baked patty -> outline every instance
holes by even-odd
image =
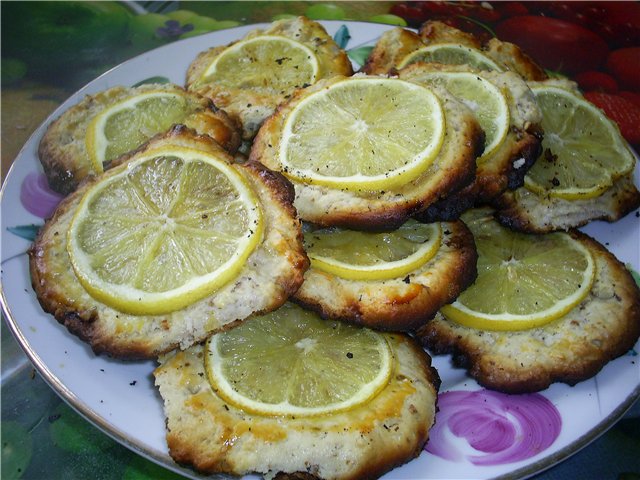
[[[411,53],[429,45],[449,43],[457,44],[476,49],[491,59],[503,69],[514,72],[526,80],[544,80],[548,77],[544,70],[514,44],[493,38],[484,44],[471,34],[457,29],[439,21],[427,21],[421,25],[418,33],[402,28],[394,28],[383,33],[374,47],[361,71],[370,74],[382,74],[392,72],[398,69],[406,56]]]
[[[623,264],[600,243],[583,233],[572,229],[571,236],[581,242],[592,253],[596,266],[596,277],[590,292],[584,300],[564,316],[541,327],[518,331],[484,331],[462,326],[447,319],[439,312],[433,320],[417,331],[418,338],[434,354],[452,354],[454,363],[468,370],[469,374],[485,387],[508,393],[523,393],[543,390],[556,381],[572,385],[594,376],[610,361],[624,354],[632,348],[640,335],[640,290]]]
[[[417,270],[400,278],[375,281],[348,280],[312,267],[306,271],[303,284],[293,297],[294,301],[326,318],[336,319],[381,330],[396,331],[406,331],[418,328],[434,316],[441,306],[451,302],[475,280],[477,255],[472,234],[461,220],[441,224],[442,235],[441,244],[436,255]]]
[[[238,476],[250,473],[261,473],[265,478],[348,479],[377,478],[386,472],[420,455],[435,417],[437,393],[440,381],[429,357],[412,338],[404,334],[385,334],[393,351],[395,367],[388,385],[376,396],[367,403],[344,412],[310,417],[291,418],[250,414],[222,400],[210,386],[204,365],[205,353],[201,344],[160,358],[160,365],[154,372],[156,384],[164,401],[169,451],[177,463],[189,465],[205,474],[224,473]]]
[[[531,233],[546,233],[583,226],[592,221],[599,220],[614,222],[640,207],[640,193],[634,183],[632,172],[619,178],[600,196],[590,199],[571,200],[555,197],[540,195],[524,187],[515,190],[506,192],[492,202],[496,210],[496,218],[504,225],[519,231]]]
[[[52,315],[71,332],[90,344],[95,353],[130,359],[151,358],[178,347],[184,348],[207,337],[210,333],[227,328],[255,313],[265,312],[278,308],[301,284],[308,260],[303,249],[301,225],[292,206],[293,192],[291,185],[280,175],[255,162],[232,165],[249,183],[255,192],[263,211],[265,229],[262,241],[249,257],[239,275],[208,297],[180,310],[165,315],[141,316],[125,314],[97,301],[86,292],[75,276],[66,247],[67,232],[76,209],[85,192],[102,177],[90,177],[75,191],[63,200],[51,218],[46,222],[29,251],[32,284],[42,308]],[[168,133],[153,139],[137,151],[119,159],[118,165],[107,171],[103,175],[123,169],[148,149],[176,145],[205,151],[231,163],[233,158],[209,137],[197,134],[183,126],[177,126]]]
[[[85,136],[91,120],[105,109],[130,97],[152,91],[170,92],[184,96],[188,102],[188,113],[182,123],[194,129],[199,133],[209,135],[228,151],[234,153],[240,145],[240,136],[237,124],[224,112],[220,110],[208,99],[172,84],[145,84],[137,87],[117,86],[95,94],[86,96],[77,104],[66,111],[49,125],[39,145],[38,154],[50,187],[55,191],[66,195],[73,191],[85,177],[95,173],[87,149]],[[162,132],[151,132],[150,136]]]
[[[505,191],[500,197],[495,197],[492,203],[497,210],[496,218],[503,224],[520,231],[532,233],[545,233],[579,227],[595,220],[617,221],[632,211],[640,207],[640,192],[634,182],[634,166],[631,171],[614,179],[604,192],[594,198],[574,199],[566,199],[532,191],[525,187],[521,187],[513,191]],[[543,145],[544,151],[538,161],[547,162],[555,169],[563,170],[563,162],[577,161],[569,153],[556,163],[553,147],[547,148]],[[553,79],[543,82],[529,82],[529,86],[549,86],[564,89],[581,96],[576,84],[565,79]],[[599,157],[598,151],[591,151],[590,155],[604,165],[610,159]],[[587,165],[588,169],[599,168],[594,165]],[[590,132],[580,132],[585,138]],[[554,132],[547,132],[550,136]]]
[[[295,189],[295,206],[302,220],[324,226],[337,226],[359,230],[388,230],[399,227],[412,215],[468,184],[475,176],[476,158],[482,151],[484,143],[484,134],[471,111],[446,92],[437,92],[441,100],[447,125],[443,145],[433,164],[423,174],[399,187],[385,190],[347,190],[305,183],[296,179],[291,179]],[[275,114],[265,122],[254,142],[249,159],[263,163],[272,170],[283,171],[278,154],[284,126],[288,116],[299,103],[310,95],[338,82],[349,80],[344,77],[333,77],[319,82],[298,92],[291,100],[281,105]]]
[[[399,78],[416,83],[428,86],[428,74],[434,72],[472,72],[499,88],[505,95],[509,111],[509,129],[503,142],[495,152],[478,160],[475,180],[462,189],[431,205],[416,217],[427,222],[456,219],[464,211],[474,206],[486,204],[508,189],[514,189],[523,185],[526,172],[536,160],[541,152],[542,129],[540,125],[542,117],[534,96],[524,80],[513,72],[479,71],[473,70],[466,66],[418,63],[407,66],[398,72]]]
[[[227,45],[213,47],[200,53],[188,68],[186,84],[188,89],[199,92],[211,99],[242,125],[243,137],[247,141],[254,137],[265,118],[272,114],[278,105],[292,95],[295,89],[274,93],[259,92],[241,85],[231,88],[201,79],[213,60],[226,49],[238,43],[234,42]],[[315,54],[319,64],[317,80],[338,75],[349,75],[353,73],[352,66],[345,52],[334,41],[321,24],[304,17],[299,17],[274,22],[268,28],[252,30],[243,38],[248,39],[264,35],[282,36],[301,43],[311,49]]]

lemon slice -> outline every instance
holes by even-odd
[[[529,235],[512,231],[498,224],[487,209],[478,209],[465,212],[461,217],[473,233],[478,253],[478,275],[474,284],[463,292],[453,304],[442,307],[441,312],[449,319],[466,326],[486,330],[519,330],[538,327],[563,316],[581,302],[590,291],[595,275],[595,264],[590,251],[567,233],[554,233],[542,235]]]
[[[482,53],[480,50],[456,43],[440,43],[423,47],[408,54],[401,60],[398,66],[399,69],[403,68],[410,64],[421,62],[460,65],[465,64],[480,70],[486,70],[503,71],[504,69],[499,66],[490,58]]]
[[[439,223],[424,224],[410,219],[398,229],[390,232],[373,233],[331,228],[317,230],[305,233],[304,238],[305,248],[310,259],[312,267],[347,279],[358,280],[382,280],[401,277],[419,268],[431,259],[438,251],[441,239],[441,227]]]
[[[157,91],[149,91],[128,98],[105,109],[93,118],[88,127],[85,136],[85,140],[88,154],[95,172],[99,173],[103,171],[103,165],[119,156],[136,148],[155,135],[169,129],[172,125],[182,122],[190,112],[189,102],[186,97],[173,92]]]
[[[290,92],[293,88],[300,88],[314,83],[319,73],[319,65],[318,60],[313,50],[301,43],[286,37],[270,35],[262,35],[248,39],[242,40],[225,49],[221,54],[217,56],[205,71],[199,83],[215,83],[223,87],[238,89],[249,89],[262,94],[281,94]]]
[[[284,174],[301,182],[351,190],[393,188],[411,181],[427,170],[439,153],[445,134],[445,117],[439,100],[433,92],[423,86],[397,79],[374,77],[351,77],[333,83],[307,96],[294,107],[285,120],[279,152],[279,158]]]
[[[372,330],[348,325],[340,322],[323,320],[313,313],[292,304],[286,304],[276,311],[250,320],[233,329],[213,335],[208,342],[205,366],[213,390],[230,405],[255,414],[274,416],[311,416],[326,415],[351,409],[367,402],[385,388],[389,381],[395,360],[385,336]]]
[[[74,215],[67,235],[67,249],[75,272],[81,284],[96,299],[118,310],[133,314],[159,314],[178,310],[207,296],[236,276],[262,236],[263,223],[261,210],[256,197],[244,179],[226,162],[206,153],[181,147],[166,147],[150,151],[122,168],[112,169],[85,193]]]
[[[490,157],[500,146],[506,138],[510,124],[509,108],[504,94],[497,86],[479,75],[469,72],[425,72],[412,81],[425,82],[429,85],[438,85],[444,87],[459,100],[472,110],[485,133],[485,146],[483,154],[477,161],[481,162]]]
[[[632,170],[636,160],[615,125],[596,107],[581,97],[568,90],[552,86],[533,86],[532,90],[543,115],[542,126],[545,132],[542,144],[544,152],[525,176],[525,187],[535,193],[572,200],[593,198],[600,195],[611,186],[616,179]]]

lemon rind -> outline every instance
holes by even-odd
[[[411,64],[413,59],[419,56],[424,52],[428,52],[446,48],[453,48],[457,50],[463,50],[471,53],[471,57],[476,58],[480,58],[491,70],[500,71],[504,71],[497,63],[477,49],[472,47],[452,42],[441,43],[425,46],[407,54],[399,63],[397,68],[401,69]]]
[[[559,86],[533,85],[531,88],[534,94],[541,91],[550,91],[562,96],[570,98],[572,102],[578,104],[594,113],[597,117],[601,119],[601,125],[606,128],[610,132],[612,140],[617,146],[616,150],[620,150],[625,152],[625,156],[629,159],[626,166],[609,173],[608,178],[603,178],[602,183],[595,185],[591,188],[546,188],[536,181],[528,174],[525,176],[524,183],[525,188],[534,193],[541,195],[568,200],[574,200],[591,199],[599,197],[611,187],[617,179],[629,174],[635,168],[635,157],[620,133],[619,129],[616,124],[607,117],[605,113],[597,107],[567,88],[563,88]]]
[[[370,77],[347,77],[302,99],[287,116],[282,129],[282,135],[277,155],[284,175],[290,179],[305,184],[309,184],[351,191],[394,189],[414,180],[427,171],[435,161],[442,148],[446,131],[446,120],[441,101],[432,91],[427,88],[417,84],[394,78]],[[297,168],[289,163],[286,152],[290,137],[294,135],[291,131],[291,126],[295,121],[298,114],[307,104],[316,101],[330,89],[341,88],[355,82],[401,82],[413,88],[424,90],[431,103],[436,119],[436,131],[434,137],[422,151],[415,155],[413,159],[398,169],[372,176],[368,176],[360,174],[341,177],[323,175],[310,169]]]
[[[412,254],[402,259],[384,263],[382,268],[380,264],[361,266],[340,261],[327,256],[317,255],[310,251],[307,252],[313,268],[350,280],[362,281],[377,280],[387,280],[404,276],[420,268],[435,256],[440,247],[442,236],[442,229],[440,223],[428,224],[435,230],[428,241]]]
[[[102,173],[104,170],[105,154],[109,142],[104,134],[104,128],[109,117],[116,113],[129,109],[134,109],[139,102],[155,97],[172,97],[182,99],[185,97],[177,92],[171,92],[159,90],[152,90],[129,97],[110,106],[103,110],[92,119],[87,128],[85,136],[85,142],[93,170],[97,173]]]
[[[209,354],[205,356],[206,371],[210,383],[215,394],[234,407],[252,414],[264,416],[291,417],[313,417],[336,414],[351,410],[365,404],[381,392],[387,386],[393,370],[393,353],[388,341],[383,335],[372,331],[367,331],[381,346],[377,351],[384,352],[381,356],[381,366],[376,377],[359,390],[357,394],[346,400],[321,407],[301,407],[291,404],[287,401],[276,404],[271,404],[252,400],[236,392],[222,373],[222,361],[216,361],[216,347],[219,335],[212,335],[207,342],[207,350]]]
[[[313,73],[310,83],[314,83],[318,76],[320,70],[320,66],[316,55],[311,48],[302,43],[285,36],[279,35],[261,35],[250,38],[245,38],[225,48],[220,54],[216,56],[200,77],[201,81],[205,81],[214,75],[217,71],[217,66],[221,59],[225,56],[235,51],[241,50],[244,46],[250,43],[254,43],[264,41],[283,41],[298,48],[303,51],[311,61]]]
[[[485,91],[490,91],[493,97],[496,98],[501,113],[498,117],[504,119],[500,124],[499,133],[489,145],[485,144],[483,153],[477,160],[478,165],[492,156],[500,147],[505,141],[510,127],[511,117],[506,97],[502,90],[490,81],[479,74],[468,72],[437,71],[435,72],[427,72],[419,79],[432,77],[436,78],[439,77],[444,79],[448,78],[464,78],[473,79],[473,81],[479,81]],[[460,98],[461,102],[464,103],[466,99]],[[458,96],[452,92],[452,95]]]
[[[587,260],[587,266],[584,271],[579,287],[574,293],[557,302],[554,306],[533,314],[526,315],[508,314],[487,314],[470,309],[457,299],[452,303],[441,308],[441,312],[447,319],[467,327],[482,330],[515,331],[540,327],[564,316],[582,302],[590,292],[596,276],[596,265],[591,252],[579,242],[566,236]]]
[[[242,265],[256,248],[263,236],[264,230],[263,214],[258,200],[246,180],[227,163],[202,151],[181,147],[166,147],[147,151],[121,171],[96,185],[85,193],[76,210],[67,234],[67,248],[76,277],[88,293],[97,300],[117,310],[135,315],[153,315],[169,313],[179,310],[208,296],[237,276],[238,266]],[[101,280],[95,275],[88,273],[92,271],[88,257],[78,244],[75,234],[87,205],[107,182],[113,182],[126,175],[131,168],[157,157],[169,155],[178,156],[188,162],[201,160],[224,172],[238,191],[245,205],[251,205],[247,210],[251,227],[248,235],[243,236],[232,256],[215,270],[191,280],[179,287],[162,292],[146,292],[133,287],[126,287]]]

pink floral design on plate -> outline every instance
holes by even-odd
[[[495,465],[515,462],[527,459],[536,455],[551,446],[560,433],[562,422],[559,412],[549,400],[540,394],[508,395],[487,390],[471,391],[450,391],[439,394],[436,422],[430,433],[430,440],[425,450],[446,460],[457,461],[467,460],[475,465]]]
[[[48,218],[54,211],[60,201],[62,200],[63,196],[55,192],[49,188],[46,178],[43,174],[35,172],[31,172],[25,178],[21,185],[20,196],[20,201],[27,211],[41,218]]]

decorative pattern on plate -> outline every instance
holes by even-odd
[[[48,185],[46,178],[42,173],[32,172],[26,176],[21,185],[20,194],[20,201],[27,211],[41,218],[48,218],[54,211],[60,201],[62,200],[63,196],[51,190]]]
[[[457,462],[466,460],[477,466],[505,464],[527,459],[534,456],[548,448],[558,438],[562,425],[562,420],[559,412],[549,400],[540,394],[509,395],[487,390],[471,391],[451,391],[440,394],[438,401],[439,412],[436,417],[436,422],[430,433],[430,440],[426,448],[428,452],[448,460]],[[466,442],[465,448],[460,448],[460,443],[454,437]]]

